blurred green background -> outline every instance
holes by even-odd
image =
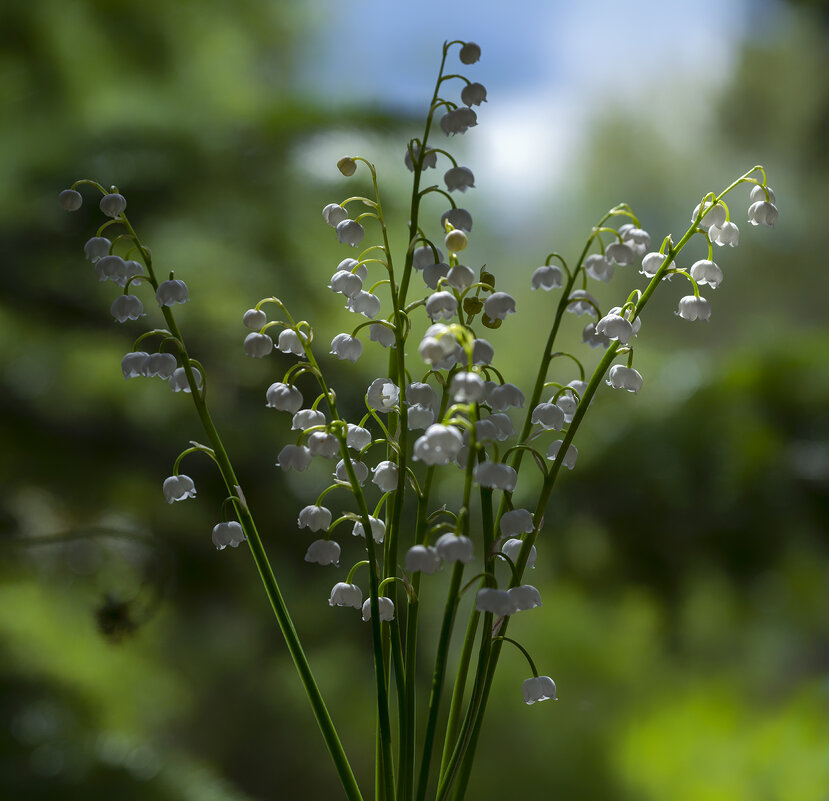
[[[200,488],[197,502],[167,506],[159,490],[178,452],[201,433],[189,399],[154,380],[123,382],[118,362],[148,321],[117,326],[109,316],[113,287],[97,283],[81,247],[102,220],[92,198],[73,216],[58,209],[57,192],[81,176],[119,185],[132,220],[161,264],[186,280],[193,300],[177,313],[192,352],[209,370],[210,399],[314,667],[360,778],[369,787],[373,719],[367,630],[355,615],[327,607],[327,592],[359,555],[356,542],[344,542],[343,568],[319,568],[302,562],[309,534],[296,532],[295,515],[326,484],[323,467],[297,477],[273,467],[290,422],[264,407],[264,390],[291,362],[280,355],[258,362],[243,356],[241,313],[263,296],[277,294],[326,341],[355,323],[324,285],[343,253],[319,211],[366,186],[342,180],[335,159],[354,152],[376,161],[399,254],[408,206],[404,143],[419,132],[444,38],[475,39],[484,58],[465,72],[490,90],[477,127],[448,145],[475,173],[478,188],[462,198],[476,219],[468,263],[487,266],[519,300],[519,313],[490,337],[510,380],[528,388],[554,299],[529,293],[529,275],[551,249],[575,257],[594,219],[621,199],[631,203],[656,241],[683,233],[697,199],[762,161],[781,208],[776,231],[745,225],[742,194],[731,203],[742,243],[715,256],[725,272],[709,324],[688,324],[672,314],[685,287],[666,285],[649,307],[635,357],[646,384],[638,397],[603,391],[578,438],[580,465],[561,481],[549,510],[533,578],[546,603],[510,628],[559,685],[560,702],[524,707],[519,694],[527,666],[516,652],[503,658],[468,798],[714,801],[827,801],[829,797],[829,388],[826,256],[829,23],[826,4],[746,0],[730,3],[520,3],[512,14],[493,5],[234,1],[5,0],[0,9],[0,247],[5,278],[0,304],[0,772],[0,798],[170,801],[340,797],[339,786],[245,550],[217,553],[208,541],[223,495],[210,465],[190,456],[183,466]],[[385,371],[385,355],[369,346],[356,366],[326,363],[347,409],[357,410],[364,385]],[[596,292],[607,306],[625,296],[640,278],[619,268],[617,280]],[[440,575],[423,617],[426,642],[433,641],[446,575]],[[576,340],[583,320],[571,319],[565,334]],[[444,206],[434,199],[432,230]]]

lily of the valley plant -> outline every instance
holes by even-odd
[[[667,235],[656,249],[631,207],[622,203],[600,216],[575,259],[551,252],[537,269],[527,271],[527,287],[549,293],[551,328],[540,352],[536,383],[523,390],[503,376],[489,334],[516,313],[517,300],[496,288],[494,274],[461,263],[473,231],[472,217],[454,198],[476,184],[472,170],[456,161],[445,144],[477,124],[476,108],[487,100],[484,86],[446,67],[457,56],[464,67],[478,61],[482,50],[474,42],[446,42],[422,136],[410,140],[401,156],[413,179],[406,252],[392,253],[374,165],[360,156],[344,156],[337,165],[345,177],[367,169],[374,189],[369,197],[354,196],[326,205],[321,214],[349,254],[332,271],[329,288],[345,300],[344,330],[320,332],[295,317],[277,296],[262,299],[243,314],[245,354],[266,359],[275,348],[297,361],[264,392],[267,407],[291,416],[295,438],[278,450],[278,469],[304,471],[315,458],[332,462],[330,486],[309,489],[308,504],[297,511],[298,526],[311,532],[305,561],[332,573],[328,615],[358,615],[371,627],[377,708],[375,796],[383,801],[464,798],[496,669],[504,646],[517,648],[527,659],[527,677],[518,694],[527,704],[556,699],[555,665],[535,666],[529,644],[506,636],[513,618],[543,604],[539,592],[524,577],[533,566],[545,508],[562,468],[575,469],[578,455],[574,440],[593,398],[604,385],[636,394],[644,384],[633,358],[646,307],[668,277],[667,295],[686,285],[675,312],[686,321],[709,320],[712,308],[707,297],[724,280],[712,246],[737,246],[739,233],[726,199],[748,184],[748,222],[773,227],[778,213],[762,167],[755,167],[722,190],[700,198],[679,241]],[[180,453],[162,487],[169,503],[196,497],[194,481],[179,470],[183,457],[198,451],[211,457],[222,476],[228,498],[215,500],[218,518],[211,540],[220,551],[245,544],[253,559],[348,800],[364,798],[312,672],[227,451],[209,412],[206,369],[190,353],[175,317],[175,306],[190,300],[186,282],[154,264],[150,251],[128,219],[124,195],[83,179],[59,194],[62,206],[71,212],[83,203],[77,187],[90,184],[101,193],[100,210],[109,218],[83,248],[98,277],[121,288],[110,309],[117,322],[142,319],[146,303],[163,322],[139,335],[121,365],[125,379],[159,376],[176,392],[189,393],[209,444],[192,443]],[[326,376],[327,359],[355,361],[386,349],[386,368],[366,387],[362,419],[345,420]],[[429,687],[416,687],[418,614],[422,593],[447,593]],[[560,348],[556,338],[565,313],[586,317],[580,349],[601,354],[591,372],[582,356]],[[619,293],[616,306],[603,310],[587,288],[591,281],[609,282],[617,268],[638,288]],[[442,481],[460,482],[455,509],[435,503],[432,490]],[[518,479],[538,491],[533,509],[513,506]],[[466,592],[476,595],[468,620],[458,620],[459,603]],[[461,646],[455,676],[446,676],[452,644]],[[343,540],[359,560],[341,566]],[[428,170],[442,171],[445,188],[427,180]]]

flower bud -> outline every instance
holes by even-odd
[[[348,213],[341,205],[332,203],[327,205],[323,208],[322,215],[325,222],[331,227],[336,228],[339,223],[348,219]]]
[[[100,210],[106,215],[113,218],[117,218],[125,211],[127,203],[123,195],[116,193],[111,193],[103,196],[99,204]]]
[[[466,234],[461,230],[456,230],[449,231],[445,238],[445,245],[450,253],[457,253],[466,249],[468,242]]]
[[[267,316],[265,312],[257,309],[248,309],[243,316],[243,325],[252,330],[257,331],[267,324]]]
[[[362,241],[364,234],[364,229],[356,220],[346,219],[336,225],[336,230],[339,242],[345,244],[355,247]]]
[[[350,157],[342,157],[337,163],[337,167],[344,176],[349,177],[355,173],[357,166],[355,160]]]
[[[71,212],[78,210],[82,205],[83,199],[81,194],[75,190],[71,189],[65,189],[59,193],[59,200],[60,204],[64,210]]]
[[[256,358],[262,358],[270,354],[273,350],[274,345],[273,341],[269,335],[252,332],[246,336],[244,343],[244,350],[247,355]]]
[[[467,65],[475,63],[480,59],[481,53],[481,49],[479,45],[473,42],[466,42],[461,48],[459,55],[460,60],[462,63]]]

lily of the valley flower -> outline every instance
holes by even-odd
[[[506,616],[511,615],[518,611],[518,607],[515,599],[509,595],[509,591],[486,587],[479,590],[476,597],[476,610],[490,613],[500,616]]]
[[[508,557],[515,562],[523,545],[523,540],[515,538],[510,538],[503,543],[501,547],[502,552]],[[534,568],[537,557],[537,551],[533,544],[530,551],[526,565],[528,569]]]
[[[360,609],[362,605],[362,592],[357,585],[343,582],[338,582],[333,587],[330,594],[329,601],[329,606],[345,606]]]
[[[239,546],[240,543],[245,541],[246,537],[241,525],[236,521],[218,523],[213,529],[212,534],[212,542],[218,550],[223,550],[228,546],[235,548]]]
[[[330,353],[342,360],[347,360],[353,363],[357,361],[363,350],[362,342],[357,338],[344,333],[339,333],[332,339]]]
[[[166,478],[163,483],[163,493],[166,501],[171,504],[174,502],[196,497],[196,491],[193,479],[183,473]]]
[[[323,506],[313,505],[307,505],[298,513],[298,528],[307,528],[314,532],[327,530],[331,524],[332,514],[330,510]]]
[[[542,289],[548,291],[562,286],[562,271],[557,265],[544,265],[537,268],[533,273],[531,280],[531,285],[533,290]]]
[[[471,539],[463,535],[457,535],[453,533],[447,533],[440,536],[435,544],[435,548],[440,557],[447,563],[456,562],[467,564],[473,560],[474,556],[474,547]]]
[[[566,468],[572,470],[576,463],[578,456],[578,449],[572,444],[570,444],[562,461],[562,465]],[[557,458],[563,440],[556,440],[549,445],[546,455],[547,459],[554,460]]]
[[[475,481],[480,485],[484,487],[511,492],[515,490],[517,479],[517,473],[515,469],[505,464],[493,462],[481,462],[474,467],[473,473]]]
[[[136,296],[131,294],[119,295],[113,302],[111,306],[111,313],[118,322],[122,323],[128,320],[136,320],[145,315],[143,309],[143,305],[140,299]]]
[[[554,681],[548,676],[537,676],[526,679],[522,684],[522,692],[524,701],[527,705],[531,705],[536,702],[547,700],[557,700],[556,695],[556,686]]]
[[[443,213],[441,217],[441,227],[444,227],[447,222],[455,229],[461,229],[467,232],[471,232],[473,224],[472,217],[469,211],[463,208],[456,207],[448,210]]]
[[[186,303],[189,300],[187,287],[184,281],[177,279],[171,279],[160,283],[156,292],[156,297],[160,306],[168,307],[173,305]]]
[[[689,321],[702,320],[706,321],[710,319],[711,311],[710,303],[703,297],[699,296],[689,295],[680,299],[677,311],[675,313],[680,317]]]
[[[246,311],[243,316],[243,325],[252,330],[257,331],[267,324],[267,316],[264,311],[251,308]]]
[[[296,387],[280,382],[276,382],[269,387],[266,393],[267,407],[289,412],[293,414],[302,409],[303,397],[301,393]]]
[[[117,218],[126,210],[127,202],[123,195],[116,193],[110,193],[103,196],[100,201],[99,206],[100,210],[106,215],[113,218]]]
[[[397,465],[393,462],[388,460],[384,460],[377,464],[372,470],[373,475],[372,479],[372,483],[379,487],[382,492],[390,492],[397,488],[399,472]]]
[[[436,548],[422,545],[415,545],[410,548],[406,554],[404,562],[405,570],[410,573],[419,572],[427,574],[434,574],[440,568],[441,562],[441,558]]]
[[[469,188],[474,188],[474,175],[470,169],[462,166],[458,166],[449,169],[444,175],[444,180],[448,190],[452,191],[456,190],[464,192]]]
[[[332,540],[319,539],[312,542],[307,549],[304,559],[307,562],[322,565],[327,565],[332,564],[336,566],[339,564],[341,549],[338,543]]]
[[[699,260],[693,264],[690,270],[690,275],[700,286],[708,284],[712,289],[716,289],[723,280],[723,274],[721,269],[714,261],[705,260]]]
[[[712,243],[722,246],[736,247],[739,242],[739,230],[736,224],[729,221],[724,221],[721,226],[712,225],[708,230],[708,234]]]
[[[513,537],[525,533],[531,533],[534,529],[533,515],[528,509],[518,508],[504,513],[500,520],[499,528],[502,536]]]
[[[341,244],[347,244],[355,248],[362,240],[365,232],[363,226],[354,220],[346,219],[336,224],[336,231],[338,239]]]
[[[643,382],[643,378],[639,372],[633,368],[627,367],[623,365],[616,364],[610,368],[606,382],[610,386],[617,389],[623,389],[635,394],[640,390]]]
[[[486,300],[484,304],[484,312],[491,320],[504,320],[508,314],[512,314],[516,312],[516,303],[514,298],[506,292],[493,292]]]
[[[247,355],[256,358],[262,358],[270,354],[273,350],[274,345],[273,341],[269,335],[252,332],[246,336],[244,343],[244,350]]]
[[[392,599],[381,595],[378,599],[378,608],[380,621],[390,621],[394,619],[394,604]],[[362,620],[368,622],[371,618],[371,599],[367,599],[362,606]]]
[[[378,543],[382,543],[385,535],[385,521],[369,515],[369,518],[373,540]],[[365,529],[362,521],[359,520],[354,523],[352,531],[353,536],[358,537],[365,537]]]
[[[301,472],[307,469],[311,462],[312,456],[310,450],[305,446],[285,445],[279,453],[277,464],[283,471],[294,470]]]
[[[191,393],[191,388],[184,367],[177,367],[169,377],[168,382],[173,392],[178,392]],[[202,376],[200,371],[195,367],[190,367],[198,390],[202,388]]]

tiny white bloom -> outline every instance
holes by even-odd
[[[600,316],[597,312],[598,302],[594,296],[584,290],[575,290],[569,295],[566,311],[581,316],[587,314]]]
[[[480,58],[481,54],[481,50],[480,46],[473,42],[467,42],[462,45],[459,55],[460,61],[464,64],[469,65],[477,62]]]
[[[444,174],[444,180],[448,190],[452,191],[456,190],[464,192],[469,188],[474,188],[474,175],[470,169],[466,167],[461,166],[451,168]]]
[[[610,341],[608,337],[602,334],[597,333],[595,323],[589,322],[584,328],[582,334],[582,342],[588,344],[591,348],[602,347],[606,348],[610,345]]]
[[[711,226],[708,231],[711,242],[721,246],[725,246],[736,247],[739,242],[739,230],[736,224],[727,220],[720,226]]]
[[[347,427],[347,434],[346,438],[347,446],[357,451],[361,451],[371,443],[372,439],[370,431],[364,428],[348,422]]]
[[[712,200],[707,200],[703,207],[704,215],[698,226],[704,230],[708,230],[711,226],[719,227],[726,221],[726,211],[725,207],[718,203],[712,206]],[[695,208],[691,216],[691,222],[695,220],[700,210],[700,203]]]
[[[364,234],[364,229],[359,223],[354,220],[347,219],[340,222],[336,225],[336,230],[339,242],[345,244],[355,247],[362,241]]]
[[[126,282],[126,274],[127,270],[126,263],[120,256],[114,255],[104,255],[95,262],[95,270],[99,281],[111,280],[120,286],[124,286]]]
[[[466,85],[461,92],[461,99],[464,104],[468,106],[479,105],[483,102],[487,102],[487,93],[485,87],[481,84],[476,82]]]
[[[122,358],[121,363],[122,371],[125,379],[142,376],[144,366],[150,355],[146,352],[141,351],[137,352],[129,352]]]
[[[142,374],[146,377],[159,377],[166,380],[169,379],[177,368],[177,359],[173,354],[167,353],[153,353],[147,358],[142,369]]]
[[[304,356],[305,353],[303,343],[307,338],[291,328],[285,328],[279,334],[277,342],[277,347],[280,352],[300,356]]]
[[[501,547],[502,552],[514,562],[516,561],[523,545],[523,540],[515,538],[510,538],[503,543]],[[531,546],[531,548],[526,565],[527,569],[533,569],[537,559],[537,552],[535,546]]]
[[[426,430],[424,434],[415,441],[413,458],[417,461],[422,461],[428,465],[446,465],[456,457],[463,444],[462,434],[456,428],[433,423]]]
[[[504,513],[501,518],[499,526],[501,535],[509,537],[515,537],[520,534],[531,533],[534,529],[533,515],[528,509],[518,508]]]
[[[325,416],[323,412],[311,409],[302,409],[293,414],[291,430],[307,430],[312,427],[325,425]]]
[[[482,401],[485,396],[485,384],[483,378],[476,373],[470,372],[458,372],[453,377],[450,386],[450,390],[456,403],[477,403]]]
[[[415,545],[410,548],[406,554],[404,562],[405,570],[410,573],[418,572],[419,571],[426,574],[434,574],[440,568],[441,558],[436,548],[422,545]]]
[[[361,264],[355,259],[347,257],[338,264],[337,271],[344,271],[351,272],[360,278],[361,281],[365,281],[369,270],[365,264]]]
[[[390,621],[394,619],[394,605],[392,599],[381,595],[378,600],[379,617],[381,621]],[[362,620],[368,622],[371,618],[371,599],[367,599],[362,606]]]
[[[431,408],[418,404],[414,404],[409,407],[407,415],[407,430],[421,430],[426,428],[434,422],[435,418],[435,413]]]
[[[654,277],[664,262],[667,257],[666,255],[658,252],[653,252],[646,254],[642,260],[640,273],[650,278]]]
[[[477,126],[477,115],[470,107],[460,107],[449,111],[442,117],[440,122],[441,128],[447,135],[464,134],[469,128]]]
[[[84,253],[86,258],[93,264],[105,256],[109,255],[112,243],[108,238],[102,237],[92,237],[84,244]]]
[[[144,275],[144,268],[140,263],[134,260],[126,260],[124,263],[124,271],[122,277],[114,278],[112,279],[120,286],[125,287],[128,281],[134,277]]]
[[[341,550],[338,542],[331,540],[319,539],[312,542],[307,549],[304,559],[307,562],[322,565],[327,565],[332,564],[336,566],[339,564]]]
[[[489,394],[486,402],[494,412],[501,412],[505,411],[509,408],[523,408],[525,400],[524,395],[516,385],[509,382],[493,387]]]
[[[451,292],[445,291],[439,291],[430,295],[426,302],[426,311],[433,322],[439,319],[451,319],[457,311],[458,306],[458,302],[456,298]]]
[[[494,348],[486,339],[477,338],[473,341],[472,360],[473,364],[478,365],[483,365],[490,364],[494,357]]]
[[[356,478],[359,485],[363,485],[368,476],[368,467],[361,461],[352,459],[351,464]],[[349,483],[349,477],[344,460],[341,459],[337,464],[334,473],[334,477],[341,482]]]
[[[520,585],[507,590],[507,593],[514,602],[516,606],[516,611],[523,611],[542,606],[542,603],[539,591],[533,585]]]
[[[458,561],[466,565],[474,559],[474,547],[471,539],[463,535],[459,536],[450,532],[440,536],[435,544],[435,548],[440,557],[446,562],[454,562]]]
[[[407,147],[404,157],[404,163],[410,172],[414,172],[414,165],[420,158],[421,146],[416,144],[412,144],[411,148]],[[422,169],[435,168],[437,161],[437,153],[431,149],[427,149],[423,155],[422,165]]]
[[[297,524],[299,528],[307,528],[312,532],[328,530],[332,520],[332,514],[330,510],[325,507],[316,505],[307,505],[299,512]]]
[[[514,298],[506,292],[493,292],[486,300],[484,304],[484,312],[486,316],[493,320],[501,320],[505,319],[507,315],[515,313],[516,309],[516,303]]]
[[[385,535],[385,522],[370,515],[369,518],[373,540],[378,543],[382,543]],[[354,524],[352,531],[353,536],[358,537],[365,537],[365,530],[362,521],[357,520]]]
[[[267,324],[267,317],[266,312],[252,308],[246,311],[243,316],[243,325],[252,330],[257,331]]]
[[[484,612],[488,612],[500,616],[505,616],[513,614],[518,611],[515,599],[511,597],[507,591],[488,587],[478,590],[476,598],[476,610]]]
[[[330,353],[342,360],[347,360],[353,363],[357,361],[361,354],[363,349],[362,342],[357,338],[344,333],[339,333],[332,340]]]
[[[484,487],[511,492],[515,490],[517,479],[517,473],[514,468],[501,463],[489,462],[482,462],[475,466],[473,472],[474,480],[479,484]]]
[[[122,323],[128,320],[136,320],[145,315],[143,309],[143,305],[141,301],[137,296],[130,294],[120,295],[113,301],[111,307],[111,313],[116,320]]]
[[[617,313],[608,313],[596,323],[596,333],[605,336],[611,340],[617,340],[622,344],[626,344],[633,334],[633,328],[632,323]]]
[[[471,233],[473,223],[471,215],[466,209],[460,208],[452,208],[443,213],[441,217],[441,228],[445,227],[445,223],[448,222],[456,229],[461,229]]]
[[[430,408],[436,408],[438,404],[438,400],[436,392],[429,384],[420,382],[414,382],[407,385],[405,392],[406,402],[413,405],[416,404]]]
[[[537,268],[533,273],[531,280],[531,286],[533,290],[541,289],[548,291],[562,286],[562,271],[557,265],[544,265]]]
[[[357,585],[343,582],[338,582],[333,587],[330,594],[329,601],[329,606],[345,606],[360,609],[362,605],[362,592]]]
[[[576,464],[578,452],[575,446],[572,443],[568,448],[562,463],[565,468],[572,470]],[[549,460],[556,460],[563,440],[556,440],[549,445],[546,456]]]
[[[348,219],[348,212],[339,204],[332,203],[326,205],[322,211],[322,215],[325,222],[331,227],[336,228],[339,223]]]
[[[531,422],[540,426],[546,430],[550,430],[561,431],[565,422],[565,412],[559,405],[547,402],[538,404],[533,410],[531,418]]]
[[[762,225],[773,228],[778,219],[778,209],[773,203],[761,200],[751,204],[748,210],[748,221],[753,225]]]
[[[308,437],[307,444],[312,456],[318,456],[329,459],[334,458],[340,451],[340,447],[339,440],[332,434],[321,431],[314,431]]]
[[[262,358],[270,354],[273,350],[274,345],[273,341],[269,335],[252,332],[246,336],[244,343],[244,350],[247,355],[256,358]]]
[[[696,281],[698,285],[709,285],[712,289],[716,289],[723,280],[723,274],[721,269],[715,262],[704,259],[698,261],[693,264],[690,270],[691,277]]]
[[[292,469],[301,472],[307,469],[310,464],[312,459],[310,450],[306,446],[289,445],[285,445],[279,453],[277,465],[285,472]]]
[[[117,218],[126,210],[127,202],[123,195],[116,193],[109,193],[102,197],[99,204],[100,210],[106,215],[113,218]]]
[[[399,398],[400,390],[393,382],[386,378],[376,378],[367,389],[366,398],[367,403],[370,408],[386,413],[394,409],[397,405]]]
[[[640,373],[633,368],[630,368],[623,365],[616,364],[611,367],[608,374],[607,384],[613,388],[624,389],[635,394],[641,389],[643,379]]]
[[[424,245],[414,249],[412,259],[412,265],[415,270],[423,270],[425,267],[443,261],[443,255],[440,250],[429,245]]]
[[[380,310],[381,306],[381,302],[379,297],[366,291],[361,291],[347,300],[346,306],[351,312],[359,313],[368,318],[374,318]]]
[[[218,523],[213,529],[212,534],[212,542],[218,550],[223,550],[228,546],[235,548],[246,539],[242,526],[236,521]]]
[[[681,298],[678,305],[678,309],[675,313],[682,318],[690,321],[701,320],[706,321],[710,319],[711,311],[710,303],[703,297],[696,297],[692,294]]]
[[[184,281],[177,279],[171,279],[160,283],[155,295],[160,306],[172,306],[175,304],[182,304],[188,302],[188,290]]]
[[[614,264],[625,266],[633,264],[636,258],[636,254],[633,248],[623,242],[614,242],[605,248],[605,256],[608,261]]]
[[[369,341],[378,342],[383,348],[396,347],[395,333],[394,330],[385,325],[378,322],[369,325]]]
[[[174,502],[196,497],[196,491],[193,479],[183,473],[166,478],[163,483],[163,493],[167,502],[171,504]]]
[[[78,210],[82,205],[83,200],[82,196],[78,191],[71,189],[65,189],[59,193],[59,202],[63,209],[70,212]]]
[[[397,488],[399,472],[397,465],[393,462],[388,460],[384,460],[377,464],[372,470],[373,475],[372,482],[384,492],[390,492]]]
[[[608,282],[612,279],[614,272],[614,266],[606,256],[601,254],[592,254],[585,259],[584,264],[584,269],[587,275],[592,278],[604,282]]]
[[[636,227],[632,224],[627,224],[619,227],[619,232],[622,236],[622,241],[633,249],[640,256],[646,252],[650,246],[651,242],[651,238],[647,231]]]
[[[537,676],[525,680],[522,684],[522,692],[525,703],[530,705],[538,701],[551,700],[557,700],[556,695],[556,686],[554,681],[548,676]]]
[[[266,393],[267,407],[289,412],[293,414],[301,409],[303,402],[303,398],[301,392],[296,387],[280,382],[276,382],[269,387]]]
[[[427,265],[423,268],[422,273],[423,280],[429,288],[436,290],[441,279],[447,277],[450,270],[448,264],[441,262]]]
[[[363,284],[363,279],[358,275],[348,270],[338,270],[330,279],[329,287],[335,292],[343,294],[346,298],[351,298],[357,295],[361,292]]]
[[[169,377],[168,382],[173,392],[178,392],[191,393],[191,390],[184,367],[177,367]],[[202,378],[201,373],[194,365],[191,369],[196,385],[197,389],[201,389],[202,385]]]

